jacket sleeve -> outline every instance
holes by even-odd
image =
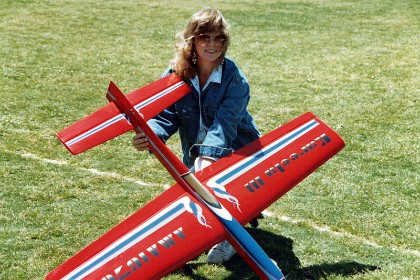
[[[177,132],[178,128],[178,122],[174,104],[147,122],[150,127],[163,142],[166,142],[173,134]]]
[[[176,116],[175,106],[172,105],[151,119],[147,122],[150,127],[163,142],[166,142],[178,129],[178,122]],[[171,68],[167,68],[160,77],[162,78],[174,72]]]

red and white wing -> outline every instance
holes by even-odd
[[[176,269],[206,250],[219,241],[224,239],[224,230],[220,223],[207,208],[202,206],[196,199],[184,191],[179,185],[175,185],[132,215],[48,274],[45,279],[101,279],[106,280],[129,279],[158,279]]]
[[[100,279],[105,280],[128,279],[157,279],[169,273],[200,254],[225,238],[226,233],[219,221],[207,208],[176,184],[74,256],[48,274],[46,279]],[[240,223],[246,224],[343,148],[345,143],[334,131],[311,113],[307,113],[273,131],[229,156],[219,160],[196,175],[198,179],[211,189],[219,200]]]
[[[57,135],[60,140],[69,151],[73,154],[77,154],[83,152],[132,129],[132,127],[116,107],[113,103],[109,103],[95,112],[61,131]],[[171,74],[134,91],[126,96],[135,109],[141,113],[146,121],[153,117],[190,92],[190,87],[175,74]]]
[[[279,198],[305,178],[342,149],[345,145],[342,139],[333,130],[311,113],[306,113],[273,131],[256,141],[237,151],[229,157],[224,158],[214,163],[200,174],[196,174],[197,178],[213,190],[216,197],[240,223],[246,224]]]

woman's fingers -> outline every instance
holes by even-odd
[[[141,151],[148,150],[149,144],[147,138],[144,133],[139,133],[135,135],[132,140],[132,144],[136,150]]]

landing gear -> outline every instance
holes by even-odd
[[[250,227],[257,228],[259,225],[259,221],[257,220],[261,219],[265,218],[264,217],[262,213],[261,213],[255,218],[253,219],[248,223],[252,226]]]

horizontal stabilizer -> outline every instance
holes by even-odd
[[[83,152],[132,129],[132,127],[112,102],[110,103],[95,112],[56,134],[60,140],[69,151],[73,154],[77,154]],[[153,117],[190,92],[190,87],[175,74],[171,74],[134,91],[127,95],[128,100],[143,117],[146,121]],[[112,81],[110,86],[113,86]]]

